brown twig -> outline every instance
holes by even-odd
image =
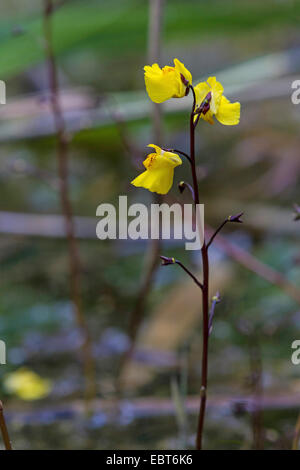
[[[151,291],[155,277],[156,272],[159,265],[159,258],[160,240],[151,240],[146,255],[146,261],[143,273],[142,281],[139,288],[136,301],[133,309],[130,315],[129,322],[129,329],[130,347],[121,360],[121,364],[119,376],[117,383],[117,388],[120,392],[123,380],[122,375],[125,370],[126,366],[131,359],[134,352],[138,331],[143,319],[148,296]],[[164,0],[149,0],[149,17],[148,40],[148,57],[150,63],[159,61],[161,46],[161,40],[163,9]],[[157,145],[161,145],[162,137],[162,115],[160,105],[153,103],[152,112],[152,119],[153,139]],[[161,203],[161,197],[155,193],[153,203]]]
[[[4,442],[5,450],[12,450],[11,442],[9,436],[7,428],[3,410],[3,405],[1,401],[0,402],[0,426],[3,442]]]
[[[71,295],[75,310],[75,316],[77,324],[81,331],[83,336],[82,350],[84,367],[85,387],[85,399],[88,410],[91,401],[95,398],[96,392],[95,373],[94,362],[92,354],[92,345],[85,317],[82,308],[81,281],[81,271],[79,254],[77,242],[75,236],[74,223],[70,198],[69,194],[68,171],[68,152],[69,148],[65,122],[59,98],[59,90],[56,61],[53,49],[52,26],[52,22],[53,4],[52,0],[44,0],[44,29],[45,47],[49,85],[51,96],[51,104],[56,133],[57,143],[57,157],[59,180],[59,186],[61,205],[65,223],[65,228],[68,245],[69,255],[70,281]]]

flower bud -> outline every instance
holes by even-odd
[[[240,219],[243,215],[243,212],[242,212],[238,214],[233,216],[230,215],[228,218],[228,221],[231,222],[239,223],[243,223],[244,222]]]
[[[212,297],[212,301],[217,302],[215,303],[219,303],[221,300],[220,294],[219,291]]]
[[[163,256],[160,256],[161,260],[162,260],[161,265],[164,266],[172,264],[175,264],[176,262],[175,258],[171,258]]]
[[[182,181],[178,184],[178,188],[181,194],[183,193],[186,187],[186,183],[183,181]]]

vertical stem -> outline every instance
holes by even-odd
[[[90,401],[95,398],[96,390],[94,364],[92,353],[92,345],[85,317],[82,308],[81,283],[81,271],[78,247],[76,239],[72,209],[69,193],[68,170],[68,140],[66,130],[65,122],[59,98],[59,89],[56,63],[53,49],[52,26],[51,18],[53,11],[53,4],[52,0],[44,0],[44,33],[49,85],[51,96],[51,106],[54,120],[57,142],[57,159],[59,179],[59,186],[61,205],[65,223],[65,230],[68,244],[70,277],[70,288],[72,301],[75,309],[75,316],[76,322],[83,336],[82,352],[85,382],[85,398],[87,410],[89,407]]]
[[[207,382],[208,366],[208,351],[209,329],[209,269],[208,248],[204,239],[204,242],[201,250],[203,270],[202,295],[202,306],[203,324],[202,333],[203,337],[202,342],[202,362],[201,379],[200,402],[200,407],[198,419],[198,424],[196,442],[197,451],[202,449],[202,443],[203,431],[206,407]],[[195,153],[195,127],[194,122],[195,98],[195,94],[192,85],[191,88],[193,95],[193,106],[190,118],[190,155],[192,163],[192,173],[195,205],[199,204],[199,193],[196,170]]]
[[[5,450],[12,450],[11,442],[9,436],[8,432],[4,415],[3,410],[3,405],[1,401],[0,402],[0,427],[3,440],[5,448]]]
[[[117,391],[121,390],[124,382],[123,377],[126,372],[126,366],[131,359],[134,353],[139,328],[143,319],[146,304],[148,296],[151,291],[155,276],[159,263],[160,240],[151,240],[147,249],[141,282],[134,307],[129,319],[129,330],[130,346],[121,360],[120,370],[116,385]],[[159,61],[161,48],[161,38],[164,0],[149,0],[149,15],[148,38],[148,59],[150,63]],[[157,145],[161,145],[162,137],[162,114],[160,105],[152,102],[152,117],[151,115],[153,140]],[[161,203],[161,197],[157,194],[153,194],[153,203]]]
[[[198,426],[196,444],[197,449],[200,450],[202,449],[202,440],[206,406],[207,385],[208,363],[208,351],[209,329],[209,323],[208,319],[209,315],[209,263],[207,249],[204,243],[202,250],[203,276],[202,304],[203,316],[203,331],[202,358],[201,386],[200,395],[200,408],[198,420]]]

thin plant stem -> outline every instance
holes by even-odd
[[[204,238],[203,245],[201,249],[203,271],[202,294],[202,313],[203,317],[202,340],[202,361],[201,378],[200,401],[196,442],[197,451],[202,449],[203,431],[205,417],[207,393],[208,358],[209,328],[209,266],[208,249]],[[190,84],[190,86],[193,96],[193,102],[192,111],[190,117],[190,152],[192,175],[194,195],[195,209],[199,204],[199,191],[197,179],[195,153],[195,128],[194,115],[196,104],[196,99],[194,89]],[[195,211],[197,217],[197,208]]]
[[[208,249],[214,240],[217,235],[222,229],[229,221],[228,219],[224,220],[223,222],[217,229],[213,234],[210,239],[208,243],[207,244],[207,249]]]
[[[78,246],[75,236],[75,230],[72,209],[69,192],[68,172],[69,148],[65,122],[59,98],[59,89],[57,73],[57,67],[53,47],[52,22],[53,4],[52,0],[44,0],[44,31],[45,47],[50,95],[51,93],[50,101],[54,122],[56,134],[56,149],[59,179],[59,188],[61,203],[65,224],[65,230],[67,239],[69,256],[70,282],[70,286],[71,296],[75,311],[75,320],[83,336],[82,349],[82,354],[85,384],[85,395],[86,409],[89,410],[91,401],[95,398],[96,394],[95,369],[92,351],[92,344],[82,306],[81,281],[81,270]]]
[[[129,332],[130,346],[121,359],[120,367],[118,377],[116,381],[116,388],[118,394],[123,390],[124,376],[126,373],[126,367],[134,355],[139,329],[143,319],[148,297],[151,292],[157,270],[159,265],[158,258],[160,247],[160,240],[151,240],[148,246],[145,258],[145,265],[143,271],[142,280],[137,295],[136,301],[133,309],[130,315],[128,328]],[[150,63],[158,62],[160,57],[163,20],[164,0],[149,0],[149,14],[148,37],[148,58]],[[153,139],[157,145],[161,145],[162,137],[162,110],[159,104],[153,103],[151,119]],[[161,203],[161,197],[156,194],[153,197],[153,202],[157,204]]]
[[[6,423],[3,410],[3,405],[1,401],[0,402],[0,427],[3,441],[5,448],[5,450],[12,450],[12,447],[8,432]]]
[[[208,243],[207,244],[207,250],[213,242],[215,238],[226,224],[229,222],[240,223],[242,223],[241,216],[242,218],[243,212],[240,213],[234,216],[230,216],[225,219],[215,231],[211,236]]]
[[[175,260],[175,264],[179,265],[193,280],[196,284],[196,285],[202,289],[203,287],[202,283],[192,274],[190,270],[179,261],[177,260]]]

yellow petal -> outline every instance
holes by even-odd
[[[174,168],[182,164],[182,160],[181,159],[178,155],[172,152],[163,151],[162,156],[165,160],[162,160],[160,161],[164,163],[165,166],[165,162],[167,159],[167,165],[168,165]]]
[[[192,84],[192,76],[188,69],[186,69],[186,68],[182,62],[180,62],[176,57],[174,60],[175,69],[179,71],[178,72],[182,74],[189,83],[190,84]]]
[[[210,104],[210,108],[213,114],[216,114],[220,105],[222,95],[224,91],[224,89],[220,82],[216,81],[216,77],[208,77],[207,82],[211,88],[212,96],[211,102]]]
[[[213,115],[212,111],[210,110],[205,114],[201,114],[201,118],[210,123],[210,124],[214,124]]]
[[[203,101],[207,95],[211,90],[209,85],[205,82],[201,82],[194,87],[194,88],[196,99],[196,103],[197,107],[200,106]]]
[[[155,192],[159,194],[167,194],[172,187],[173,181],[174,169],[170,168],[159,168],[151,170],[147,170],[140,175],[131,182],[134,186],[139,187],[143,187],[151,191],[151,192]]]
[[[153,192],[157,192],[159,194],[165,194],[172,188],[174,171],[175,167],[182,164],[181,158],[173,152],[163,151],[157,146],[151,144],[150,147],[157,147],[162,153],[153,153],[149,154],[143,163],[146,169],[146,170],[132,181],[131,184],[138,187],[143,187]]]
[[[230,101],[224,96],[222,96],[219,108],[217,114],[216,112],[216,117],[220,123],[224,124],[225,125],[236,125],[239,123],[240,119],[240,103],[238,102],[230,103]]]
[[[151,147],[155,149],[157,154],[161,154],[161,150],[163,150],[158,146],[154,144],[149,144],[146,146]]]
[[[160,69],[158,65],[154,64],[152,67],[148,66],[144,66],[145,74],[145,83],[147,92],[151,100],[156,103],[161,103],[171,98],[180,92],[180,85],[178,77],[178,74],[173,67],[165,67],[164,70]]]

